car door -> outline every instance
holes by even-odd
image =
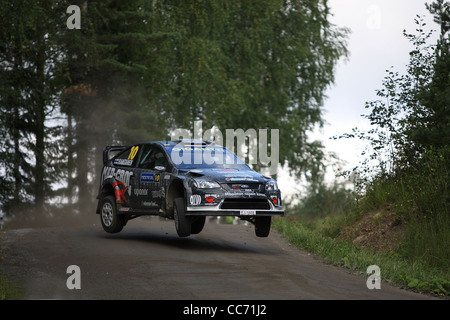
[[[167,165],[167,160],[162,150],[159,146],[152,144],[144,144],[135,171],[136,172],[134,181],[135,185],[134,189],[132,192],[132,201],[136,208],[148,211],[158,211],[162,208],[165,197],[165,189],[163,182],[164,171]]]

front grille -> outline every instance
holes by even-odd
[[[253,209],[266,210],[270,209],[270,206],[267,199],[241,199],[227,198],[229,199],[224,199],[224,200],[221,206],[221,209]]]
[[[262,191],[263,188],[260,183],[250,183],[240,182],[238,183],[226,183],[226,188],[229,190],[246,192],[244,191]]]

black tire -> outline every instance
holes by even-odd
[[[271,226],[271,216],[263,216],[261,217],[256,217],[255,220],[255,233],[257,237],[266,237],[269,235]]]
[[[192,221],[191,226],[191,234],[196,234],[200,233],[203,229],[205,224],[206,218],[205,216],[199,216],[194,218],[196,219]]]
[[[118,215],[115,200],[113,196],[105,196],[102,200],[100,211],[100,218],[102,226],[105,231],[109,233],[116,233],[120,232],[123,228],[127,221],[126,217],[122,215]]]
[[[185,209],[184,198],[176,198],[174,201],[174,217],[176,230],[179,237],[186,237],[190,235],[191,235],[191,221],[186,217],[185,213]]]

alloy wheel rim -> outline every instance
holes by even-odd
[[[105,226],[109,227],[110,226],[111,226],[113,219],[113,209],[111,204],[109,203],[105,203],[102,208],[102,220]]]

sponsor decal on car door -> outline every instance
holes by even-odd
[[[164,189],[161,182],[161,174],[152,170],[138,169],[136,173],[136,187],[134,188],[132,196],[137,207],[142,209],[157,210],[161,209],[162,200],[164,196]]]

